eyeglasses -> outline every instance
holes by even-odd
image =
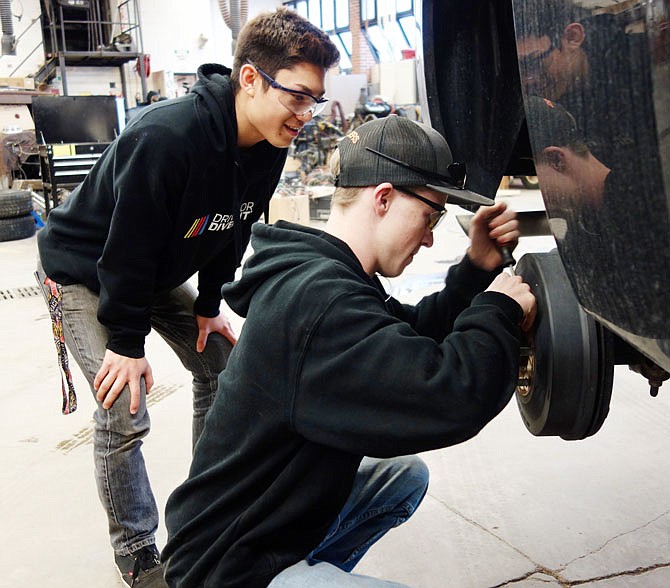
[[[449,175],[445,175],[418,167],[388,155],[369,147],[366,147],[367,150],[400,166],[420,174],[423,176],[437,181],[446,182],[458,189],[464,189],[466,174],[466,167],[464,163],[452,163],[446,168]]]
[[[540,51],[530,52],[524,55],[519,55],[518,59],[521,72],[527,77],[529,76],[533,77],[541,72],[547,57],[557,49],[560,49],[561,45],[561,33],[557,33],[553,35],[548,34],[540,36],[545,36],[549,38],[550,43],[548,48]]]
[[[446,208],[404,187],[400,188],[394,185],[395,189],[404,194],[420,200],[435,210],[429,216],[428,227],[431,232],[437,227],[447,212]]]
[[[519,56],[519,63],[521,71],[527,76],[530,75],[537,75],[543,68],[545,60],[554,50],[553,45],[547,49],[541,52],[537,52]]]
[[[279,102],[291,112],[298,117],[304,117],[310,114],[313,118],[323,111],[328,100],[327,98],[317,98],[306,92],[287,88],[277,82],[260,68],[250,63],[269,84],[274,89],[280,90],[279,98]]]

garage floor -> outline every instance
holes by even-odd
[[[670,582],[670,387],[667,383],[656,399],[649,397],[647,383],[624,367],[617,367],[610,415],[598,435],[579,443],[531,436],[524,428],[514,402],[475,439],[456,447],[424,454],[433,476],[428,496],[414,518],[379,541],[356,571],[402,582],[416,588],[461,588],[585,586],[591,588],[668,588]],[[0,518],[4,530],[0,540],[0,588],[70,588],[74,586],[120,588],[92,475],[91,416],[93,401],[86,393],[78,370],[74,380],[80,391],[78,412],[62,417],[59,378],[46,308],[34,285],[35,237],[0,244],[0,308],[2,372],[0,426],[1,431]],[[157,383],[151,395],[153,430],[145,445],[145,458],[160,506],[187,472],[190,454],[190,383],[161,339],[151,335],[147,349]],[[464,212],[456,207],[436,233],[436,245],[420,254],[404,276],[392,281],[396,296],[412,301],[435,287],[448,266],[461,256],[467,243],[453,217]],[[552,248],[550,238],[525,238],[516,252]],[[536,193],[510,191],[507,196],[512,206],[523,208]],[[161,526],[158,541],[163,545],[166,533]]]

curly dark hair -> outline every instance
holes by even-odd
[[[327,69],[337,64],[340,57],[338,49],[323,31],[292,10],[282,7],[275,11],[262,13],[251,20],[244,26],[238,38],[231,77],[235,91],[239,91],[239,75],[241,67],[249,62],[263,69],[271,78],[281,69],[286,69],[298,64],[308,62]]]
[[[517,31],[517,38],[549,36],[554,47],[560,47],[561,38],[567,25],[574,22],[581,24],[585,31],[585,38],[582,44],[583,49],[589,57],[593,57],[601,61],[608,59],[616,63],[621,59],[627,59],[627,53],[618,54],[627,49],[626,33],[624,29],[625,19],[612,14],[599,14],[575,4],[573,0],[525,0],[515,12]]]

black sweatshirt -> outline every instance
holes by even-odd
[[[165,510],[169,540],[163,552],[170,588],[262,588],[284,569],[302,559],[319,544],[348,497],[362,456],[385,457],[409,454],[460,443],[476,435],[509,402],[517,382],[521,309],[515,301],[499,292],[482,292],[495,274],[476,269],[467,258],[450,269],[444,289],[409,307],[386,297],[377,279],[369,278],[347,244],[323,232],[279,221],[275,226],[255,225],[252,237],[253,254],[246,263],[240,281],[224,287],[224,298],[234,311],[247,318],[218,386],[220,390],[208,415],[203,434],[196,447],[188,479],[170,496]]]
[[[100,295],[98,319],[111,332],[107,348],[126,357],[143,357],[144,340],[150,329],[150,311],[153,298],[178,286],[198,272],[198,295],[193,312],[209,318],[218,315],[223,284],[232,280],[248,242],[252,223],[258,220],[273,193],[282,170],[287,150],[276,148],[263,141],[246,150],[238,150],[234,98],[229,69],[214,63],[199,67],[198,80],[189,94],[177,99],[159,102],[134,118],[118,139],[109,146],[81,185],[76,188],[64,204],[54,209],[38,236],[39,253],[47,276],[62,284],[83,284]]]

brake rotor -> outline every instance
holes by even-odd
[[[538,436],[559,436],[566,440],[583,439],[597,433],[608,414],[613,381],[613,341],[611,333],[584,311],[577,301],[557,250],[546,253],[525,254],[516,265],[516,271],[531,287],[537,301],[537,316],[532,332],[522,346],[518,386],[516,392],[517,403],[524,423],[531,433]]]

